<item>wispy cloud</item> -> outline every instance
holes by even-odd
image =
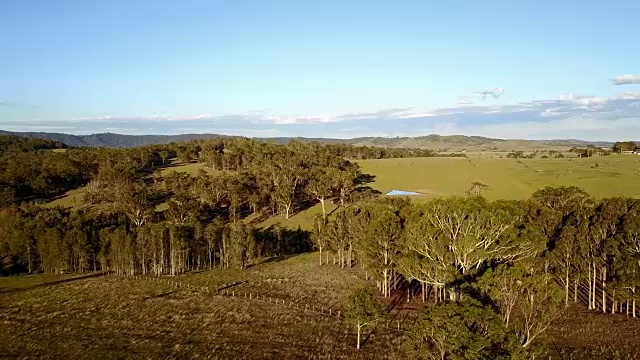
[[[346,138],[380,135],[387,136],[417,136],[432,133],[448,134],[481,135],[493,137],[535,139],[558,138],[582,138],[588,140],[640,139],[640,92],[623,92],[609,97],[594,96],[586,94],[564,94],[555,98],[508,104],[468,103],[464,101],[448,108],[425,109],[407,107],[333,115],[311,114],[299,115],[279,114],[269,110],[252,111],[236,114],[163,115],[135,116],[106,116],[69,120],[0,120],[0,129],[15,131],[50,131],[80,134],[111,132],[142,134],[213,133],[252,136],[296,136]]]
[[[640,84],[640,75],[634,75],[628,74],[626,75],[621,75],[617,76],[612,79],[611,80],[613,84],[618,85],[639,84]]]
[[[504,89],[502,88],[485,88],[487,89],[477,92],[479,94],[484,98],[488,96],[490,96],[497,99],[497,98],[501,97],[504,93]]]
[[[473,104],[473,100],[472,100],[471,96],[461,96],[456,100],[456,104],[461,105],[469,105]]]

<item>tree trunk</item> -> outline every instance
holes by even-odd
[[[569,306],[569,269],[567,266],[565,274],[565,308]]]
[[[614,288],[612,296],[613,297],[612,301],[611,314],[615,314],[616,305],[615,290]]]
[[[575,280],[574,283],[574,303],[577,303],[578,299],[577,295],[578,287],[578,280]]]
[[[592,308],[592,293],[591,266],[589,266],[588,269],[588,310],[591,310]]]
[[[627,297],[626,302],[626,315],[629,316],[629,300]]]
[[[325,201],[324,197],[322,197],[318,200],[320,200],[322,209],[323,218],[326,218]]]
[[[383,271],[383,285],[382,285],[384,297],[387,297],[388,279],[388,271],[389,270],[385,269]]]
[[[361,325],[358,325],[357,328],[357,349],[360,349],[361,347]]]
[[[319,248],[320,255],[319,258],[320,258],[319,263],[320,267],[322,264],[322,248]]]
[[[601,275],[602,277],[602,312],[605,313],[606,313],[606,267],[604,267],[603,266]]]

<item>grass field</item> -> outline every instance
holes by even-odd
[[[484,195],[490,199],[521,199],[529,197],[533,192],[546,186],[579,186],[597,198],[617,196],[640,197],[640,157],[631,155],[612,155],[612,156],[581,159],[533,159],[449,158],[415,158],[372,160],[359,161],[363,172],[374,175],[376,180],[370,186],[385,193],[392,189],[411,191],[430,192],[436,195],[463,195],[473,181],[478,181],[490,186]]]
[[[360,268],[344,269],[331,265],[318,266],[318,253],[310,253],[279,259],[268,259],[245,270],[204,270],[162,279],[191,285],[191,289],[140,279],[127,279],[110,275],[78,277],[47,275],[0,278],[0,357],[85,358],[227,358],[242,359],[265,358],[337,358],[388,359],[407,358],[402,352],[403,333],[384,328],[375,331],[366,341],[361,351],[354,350],[355,332],[351,325],[335,316],[326,316],[328,306],[334,311],[342,309],[346,298],[354,288],[367,284]],[[639,320],[620,315],[612,316],[586,311],[582,305],[573,305],[552,325],[545,340],[550,346],[552,359],[628,359],[640,356],[637,344],[640,339]],[[418,316],[423,305],[418,301],[406,303],[403,294],[397,294],[398,301],[388,301],[389,307],[393,305],[391,327],[401,321],[401,328],[409,328]],[[235,297],[194,290],[194,286],[216,287],[238,282],[242,284],[227,288]],[[315,307],[315,311],[305,311],[305,306],[289,306],[290,302]],[[267,296],[271,301],[256,300],[256,295]],[[275,304],[273,299],[285,300],[285,304]],[[243,297],[248,291],[254,295],[251,299]],[[322,305],[325,313],[317,311]]]
[[[22,286],[19,291],[0,293],[0,351],[0,357],[105,358],[139,357],[148,358],[224,358],[243,359],[266,358],[399,358],[401,336],[397,331],[381,330],[372,335],[361,353],[355,350],[355,333],[351,326],[334,316],[327,316],[314,312],[242,297],[223,297],[208,293],[178,288],[166,284],[108,276],[103,276],[55,284],[48,287]],[[267,262],[245,270],[213,270],[169,278],[184,283],[212,286],[224,282],[249,280],[250,284],[233,288],[235,292],[250,291],[280,298],[299,299],[309,286],[307,301],[321,293],[341,304],[352,288],[365,282],[355,274],[345,274],[338,267],[316,265],[317,254],[307,254],[275,262]],[[0,288],[8,287],[5,283],[10,278],[0,278]],[[310,267],[319,268],[316,275],[309,273]]]

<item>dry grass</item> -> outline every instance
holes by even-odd
[[[395,358],[399,356],[401,338],[395,332],[381,331],[373,335],[360,353],[354,349],[355,335],[351,326],[334,318],[248,299],[224,297],[178,289],[162,284],[111,277],[105,277],[79,281],[50,288],[38,288],[17,293],[0,295],[0,336],[3,340],[0,346],[0,357],[87,358],[221,358],[238,359],[269,358]]]
[[[318,253],[260,262],[248,269],[210,270],[164,278],[185,284],[215,287],[239,281],[247,282],[227,289],[236,293],[235,297],[225,296],[177,287],[163,283],[107,276],[72,279],[68,276],[42,275],[0,278],[0,339],[0,357],[85,358],[217,358],[232,359],[275,358],[358,358],[367,359],[402,358],[402,333],[386,329],[377,330],[367,341],[361,351],[354,350],[355,333],[350,325],[334,316],[323,314],[289,306],[289,299],[312,306],[335,304],[334,309],[341,309],[347,296],[357,287],[367,284],[360,269],[344,269],[331,265],[318,266]],[[610,316],[587,311],[576,304],[554,323],[545,339],[551,346],[553,359],[628,359],[640,357],[637,344],[640,339],[640,319],[632,319],[622,315]],[[418,300],[408,304],[404,294],[396,294],[396,309],[391,312],[390,326],[408,329],[418,317],[423,304]],[[285,304],[243,298],[246,292],[286,300]],[[56,280],[55,285],[42,285]]]

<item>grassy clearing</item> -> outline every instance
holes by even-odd
[[[366,285],[364,273],[360,268],[342,269],[337,266],[329,265],[319,266],[319,253],[293,255],[285,258],[271,258],[244,270],[235,269],[206,271],[178,276],[177,280],[197,286],[208,286],[212,288],[220,288],[223,284],[242,283],[229,289],[243,294],[248,293],[275,298],[289,302],[304,304],[313,307],[343,311],[347,298],[355,288]]]
[[[86,193],[85,188],[79,188],[77,189],[71,190],[59,197],[45,204],[46,207],[59,207],[57,206],[68,208],[80,208],[84,206],[84,197]]]
[[[200,170],[206,171],[210,175],[214,175],[220,172],[212,169],[213,168],[208,167],[201,163],[192,163],[188,164],[175,162],[169,166],[161,168],[160,173],[162,176],[167,175],[172,172],[179,172],[186,173],[192,176],[197,176]]]
[[[181,290],[167,285],[137,280],[128,280],[109,276],[78,281],[49,288],[40,288],[9,294],[0,294],[0,336],[3,340],[0,344],[0,357],[104,358],[142,357],[147,358],[306,358],[315,357],[346,358],[399,358],[400,350],[401,337],[395,332],[382,330],[372,335],[361,352],[354,350],[355,334],[351,326],[335,318],[249,299],[222,297],[186,290]],[[274,275],[278,272],[266,265],[256,267]],[[283,262],[282,268],[292,264]],[[181,280],[194,280],[187,277]]]
[[[4,292],[21,290],[39,286],[55,282],[69,279],[78,275],[70,274],[61,275],[51,274],[34,274],[32,275],[21,275],[4,277],[0,277],[0,293],[4,293]]]
[[[385,193],[393,189],[422,192],[429,191],[439,195],[463,195],[468,188],[471,182],[478,181],[490,186],[485,195],[490,199],[521,199],[529,197],[533,192],[546,186],[579,186],[597,198],[617,196],[640,197],[640,157],[631,155],[611,155],[613,156],[582,159],[502,159],[480,158],[465,159],[457,158],[415,158],[372,160],[359,161],[363,171],[376,176],[372,187]]]

